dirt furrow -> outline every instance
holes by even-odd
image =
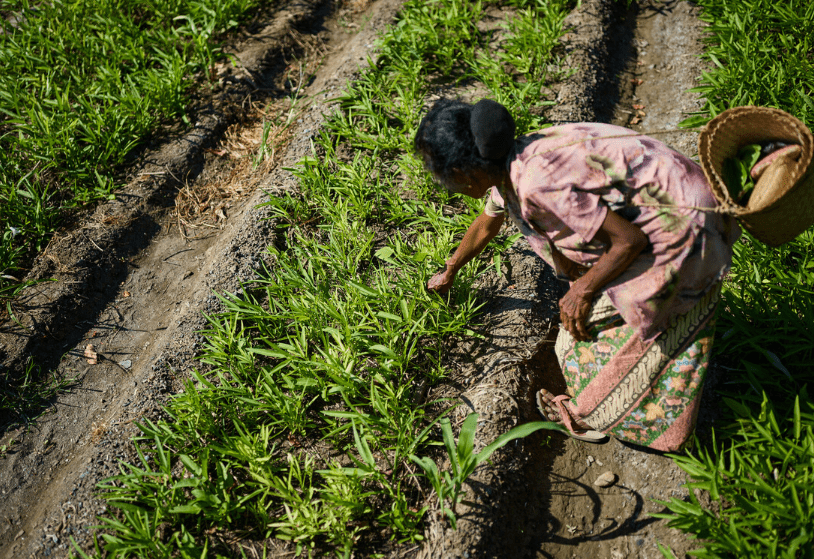
[[[647,514],[664,510],[653,500],[687,496],[684,472],[664,455],[613,440],[600,446],[581,442],[556,434],[537,434],[497,454],[491,464],[475,473],[455,532],[438,516],[431,523],[421,557],[541,557],[662,558],[657,546],[660,541],[681,557],[699,544]],[[626,11],[623,3],[610,0],[587,0],[568,17],[569,32],[563,39],[574,75],[558,88],[557,104],[548,115],[552,122],[601,121],[659,133],[659,138],[690,157],[695,155],[696,132],[674,132],[678,122],[700,106],[695,95],[688,92],[701,74],[701,24],[690,2],[641,2],[636,10]],[[555,303],[565,291],[522,241],[511,252],[502,278],[488,277],[482,287],[485,299],[486,342],[461,350],[462,376],[469,383],[459,415],[478,410],[484,420],[478,432],[481,446],[515,424],[539,419],[532,397],[541,386],[560,394],[565,387],[552,349],[558,313]],[[616,485],[603,489],[593,485],[597,477],[608,470],[619,476]]]
[[[686,497],[688,491],[681,486],[686,480],[686,474],[667,457],[614,441],[604,445],[591,445],[567,439],[560,453],[552,459],[549,480],[549,535],[540,546],[538,557],[572,558],[578,545],[578,556],[607,557],[613,559],[632,557],[654,559],[663,557],[657,546],[659,542],[672,549],[677,557],[684,557],[687,551],[698,547],[698,542],[690,540],[679,531],[668,528],[665,521],[650,517],[648,513],[663,511],[663,507],[654,501]],[[630,21],[631,32],[627,67],[620,77],[623,93],[614,109],[612,122],[652,134],[679,151],[691,157],[696,155],[697,132],[675,132],[678,123],[701,106],[697,95],[689,92],[701,75],[700,44],[703,30],[694,7],[688,2],[652,2],[640,2],[634,21]],[[596,478],[607,470],[619,476],[618,483],[603,490],[593,485]]]

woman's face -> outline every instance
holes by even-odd
[[[495,185],[497,181],[486,172],[480,169],[471,171],[466,173],[454,167],[445,180],[440,180],[440,176],[435,178],[448,189],[454,192],[475,198],[482,198],[491,187]]]

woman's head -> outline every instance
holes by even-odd
[[[435,103],[420,124],[414,140],[414,148],[422,157],[426,167],[435,176],[450,190],[459,191],[464,187],[457,178],[474,172],[494,175],[504,171],[506,159],[514,146],[515,122],[505,107],[493,101],[483,100],[474,105],[447,99],[441,99]]]

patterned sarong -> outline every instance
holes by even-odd
[[[644,342],[621,318],[605,294],[594,302],[588,323],[592,336],[592,341],[576,342],[564,328],[560,330],[555,349],[571,398],[564,403],[573,418],[583,421],[594,429],[626,441],[662,451],[675,451],[681,449],[692,435],[697,417],[702,388],[713,340],[715,311],[720,295],[720,284],[711,290],[687,313],[673,318],[668,329],[650,342]]]

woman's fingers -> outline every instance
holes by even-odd
[[[578,318],[574,321],[575,327],[579,335],[577,338],[581,341],[587,341],[590,337],[588,334],[585,324],[585,318]]]
[[[582,342],[582,336],[577,325],[577,321],[572,317],[565,312],[561,312],[561,318],[562,326],[577,340]]]
[[[583,322],[574,319],[570,317],[566,317],[563,321],[563,324],[567,331],[573,336],[575,340],[580,341],[585,341],[589,339],[586,331]]]
[[[591,338],[586,324],[589,313],[589,308],[590,308],[587,304],[584,308],[580,308],[581,311],[575,320],[576,329],[578,330],[579,334],[579,341],[586,341]]]
[[[590,301],[580,296],[575,296],[570,292],[560,300],[561,319],[563,326],[578,341],[584,341],[590,339],[588,331],[585,324],[590,310]]]
[[[452,285],[454,280],[454,276],[450,278],[448,273],[445,271],[436,274],[428,281],[427,286],[428,290],[437,292],[441,295],[445,295],[448,292]]]

